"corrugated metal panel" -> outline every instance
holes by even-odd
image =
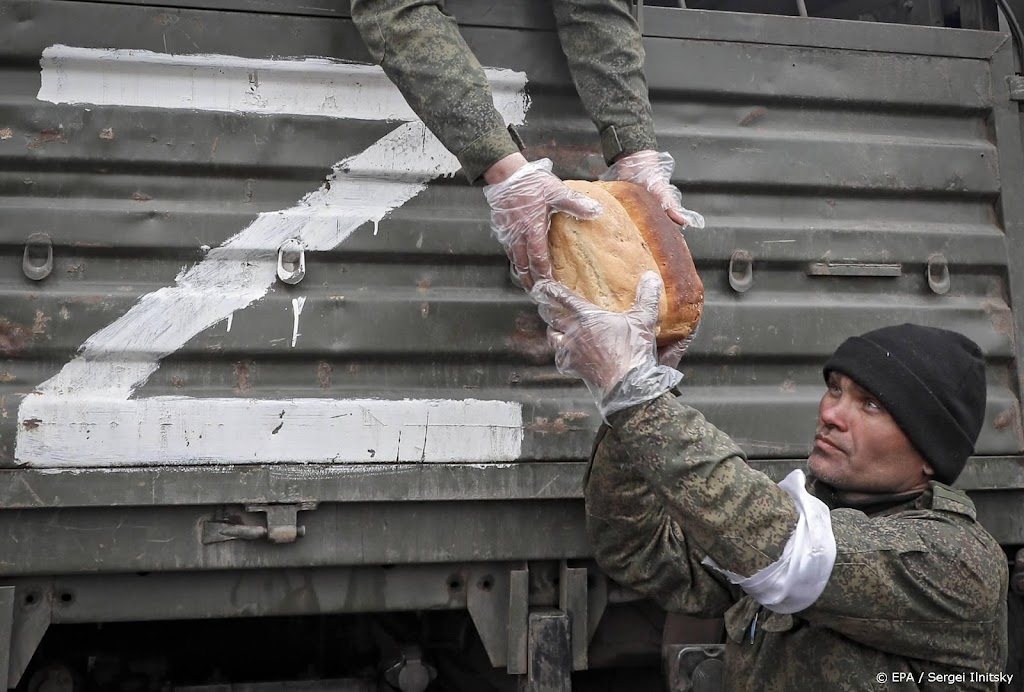
[[[585,459],[597,419],[585,391],[556,374],[532,305],[508,280],[503,254],[489,235],[483,196],[457,178],[440,178],[378,223],[367,222],[333,249],[307,254],[306,279],[292,287],[276,281],[254,304],[188,338],[172,353],[153,352],[152,342],[122,335],[114,364],[160,359],[159,367],[131,392],[131,402],[166,401],[152,411],[141,404],[112,403],[102,378],[77,394],[78,408],[45,408],[55,419],[24,415],[26,394],[59,373],[85,342],[140,302],[206,262],[252,262],[255,275],[275,263],[276,245],[205,255],[254,223],[260,213],[294,209],[303,196],[322,187],[334,164],[367,150],[398,127],[393,121],[119,106],[108,92],[106,106],[40,101],[42,53],[54,45],[254,59],[312,55],[365,63],[367,55],[349,20],[322,12],[309,16],[73,2],[8,2],[0,19],[3,101],[0,107],[1,289],[0,465],[208,464],[204,451],[237,441],[259,461],[380,461],[375,449],[350,439],[331,402],[304,409],[302,402],[368,398],[507,402],[521,412],[523,440],[513,457],[522,461]],[[989,359],[990,400],[979,454],[1012,455],[1022,450],[1002,214],[1000,160],[1021,152],[1000,150],[993,126],[994,78],[990,60],[1006,37],[989,33],[649,9],[647,15],[649,76],[661,143],[675,155],[687,204],[705,213],[709,228],[687,236],[708,291],[705,323],[684,364],[686,396],[757,458],[800,458],[809,448],[823,360],[845,335],[907,320],[961,329],[981,344]],[[594,177],[603,167],[593,129],[576,100],[553,33],[501,28],[465,4],[466,36],[484,64],[523,72],[532,98],[523,131],[531,156],[550,155],[563,177]],[[33,232],[47,232],[54,242],[54,271],[38,284],[23,277],[24,240]],[[822,277],[810,265],[833,262],[899,265],[898,277]],[[728,285],[728,260],[739,249],[753,256],[753,286],[741,295]],[[929,290],[924,267],[939,252],[950,262],[951,291],[939,296]],[[511,25],[548,26],[541,2],[507,5]],[[412,443],[381,440],[399,461],[431,460],[431,441]],[[508,460],[508,445],[489,440],[465,461]],[[228,299],[214,279],[198,285],[209,305]],[[343,220],[347,211],[334,208],[296,211],[297,221],[323,214]],[[46,436],[70,438],[70,449],[47,455]],[[129,78],[142,80],[144,57],[126,58]],[[45,442],[16,454],[16,437]],[[257,69],[245,85],[260,100]],[[282,401],[280,416],[257,403]],[[135,434],[141,449],[117,446]],[[400,185],[403,170],[382,173]]]

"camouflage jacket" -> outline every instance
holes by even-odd
[[[780,614],[763,607],[702,560],[708,555],[724,570],[750,576],[778,560],[798,518],[792,498],[765,475],[750,468],[737,444],[674,396],[669,393],[649,403],[612,415],[611,424],[598,439],[585,486],[588,532],[599,564],[613,579],[654,599],[667,610],[705,617],[725,617],[727,689],[790,692],[797,690],[996,690],[997,684],[979,676],[1002,673],[1007,650],[1006,621],[1007,562],[999,545],[975,520],[974,504],[963,493],[935,482],[915,500],[869,515],[850,508],[828,510],[836,543],[836,559],[823,591],[810,607],[793,614]]]
[[[491,164],[520,149],[496,108],[483,70],[459,31],[455,19],[445,12],[445,0],[352,0],[352,17],[372,56],[401,91],[412,109],[435,135],[459,160],[468,179],[474,183]],[[556,29],[579,95],[599,131],[606,160],[610,163],[617,155],[656,147],[646,80],[643,73],[644,57],[640,33],[629,9],[629,0],[553,0]]]

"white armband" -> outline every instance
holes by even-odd
[[[776,613],[795,613],[812,605],[822,593],[830,577],[836,559],[836,544],[831,522],[830,509],[821,501],[806,491],[804,471],[794,470],[778,485],[794,500],[799,516],[797,525],[786,544],[780,559],[749,577],[743,577],[720,567],[708,556],[701,562],[721,572],[763,606]]]

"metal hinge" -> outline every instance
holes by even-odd
[[[265,525],[250,524],[245,522],[242,517],[204,521],[202,525],[202,544],[209,544],[239,539],[248,540],[266,539],[272,543],[290,543],[305,535],[305,527],[297,524],[297,515],[299,511],[310,511],[317,508],[318,503],[314,501],[291,504],[252,504],[245,507],[248,513],[265,513]]]

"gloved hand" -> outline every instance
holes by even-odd
[[[688,336],[677,341],[658,348],[657,355],[659,364],[671,368],[678,368],[681,359],[696,336],[700,323],[699,323]]]
[[[549,159],[540,159],[526,164],[501,183],[486,186],[482,189],[491,208],[491,227],[495,235],[504,248],[512,266],[511,270],[514,281],[528,290],[539,280],[552,278],[548,246],[548,232],[551,214],[562,211],[581,219],[592,219],[600,215],[603,209],[600,203],[567,187],[561,180],[551,173],[552,164]]]
[[[674,159],[666,152],[657,152],[653,150],[643,150],[622,157],[612,164],[606,172],[600,176],[602,180],[614,180],[631,182],[644,186],[657,197],[668,215],[675,223],[700,229],[705,228],[705,221],[701,214],[682,207],[682,194],[670,181],[675,165]]]
[[[555,350],[555,364],[561,374],[581,378],[597,401],[598,408],[605,419],[612,413],[655,398],[678,384],[682,376],[677,370],[658,364],[655,355],[655,329],[663,280],[656,272],[648,271],[641,277],[633,307],[624,313],[603,310],[585,300],[560,283],[548,280],[537,282],[530,295],[540,306],[540,315],[549,326],[548,338]]]

